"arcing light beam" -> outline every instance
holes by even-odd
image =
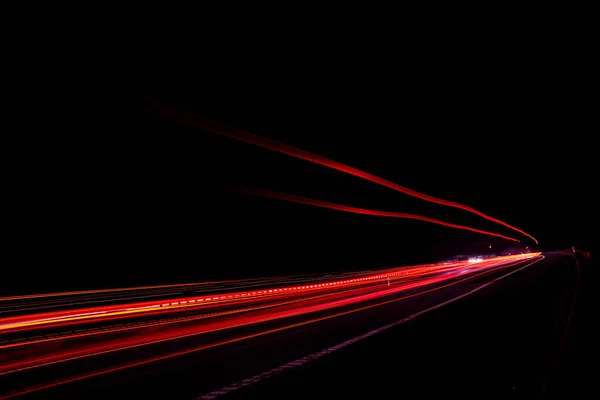
[[[254,188],[244,188],[247,193],[264,197],[288,201],[303,204],[353,213],[358,214],[398,218],[418,220],[432,223],[452,228],[465,230],[518,242],[518,240],[514,238],[466,226],[451,223],[423,216],[412,214],[393,212],[373,210],[343,205],[309,198],[295,195]]]
[[[300,149],[232,127],[170,107],[163,106],[157,112],[164,116],[195,127],[274,151],[305,160],[356,176],[414,197],[430,202],[464,210],[511,229],[532,239],[537,245],[538,241],[533,236],[507,223],[468,206],[424,194],[379,177],[352,167]]]

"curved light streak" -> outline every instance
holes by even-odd
[[[421,193],[377,176],[315,154],[266,138],[195,115],[170,107],[164,106],[157,112],[164,116],[195,127],[267,149],[305,160],[361,178],[411,196],[430,202],[464,210],[504,226],[530,238],[538,245],[537,239],[524,231],[496,218],[490,216],[480,211],[468,206]]]
[[[259,196],[320,207],[358,214],[376,216],[418,220],[432,223],[452,228],[470,231],[486,235],[493,236],[512,241],[519,242],[517,239],[499,234],[465,226],[451,223],[423,216],[404,213],[383,211],[373,210],[343,205],[309,198],[295,195],[254,188],[244,188],[247,193]]]

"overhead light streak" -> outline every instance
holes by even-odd
[[[343,205],[290,194],[254,188],[245,188],[246,192],[254,195],[314,206],[352,213],[366,215],[386,217],[417,220],[431,223],[452,228],[470,231],[486,235],[493,236],[512,241],[519,242],[517,239],[499,234],[465,226],[451,223],[423,216],[413,214],[394,212],[373,210]]]
[[[297,158],[302,159],[370,181],[408,195],[430,202],[464,210],[511,229],[528,237],[538,244],[537,239],[524,231],[507,223],[468,206],[421,193],[377,176],[315,154],[266,138],[201,117],[193,114],[187,113],[173,107],[162,106],[157,112],[161,115],[198,128],[284,154]]]

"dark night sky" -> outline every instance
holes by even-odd
[[[168,69],[135,69],[135,76],[112,78],[96,71],[37,86],[41,96],[28,100],[24,113],[27,123],[14,168],[17,225],[11,238],[18,254],[12,291],[172,282],[242,276],[372,268],[427,261],[507,245],[504,241],[416,222],[351,215],[224,192],[221,184],[247,184],[361,207],[421,214],[507,234],[511,231],[461,211],[422,202],[350,176],[158,118],[147,110],[148,102],[169,104],[342,162],[427,194],[466,204],[527,231],[539,239],[542,250],[575,246],[592,251],[597,221],[594,192],[597,181],[593,166],[596,154],[592,135],[596,132],[587,82],[589,70],[585,57],[573,50],[568,62],[559,54],[524,51],[509,55],[495,51],[479,52],[466,59],[456,51],[434,52],[433,58],[377,58],[350,51],[345,55],[324,51],[311,57],[296,54],[260,64],[262,57],[251,50],[216,64],[214,54],[185,69],[173,61]],[[33,264],[40,270],[35,283],[22,286]],[[38,130],[50,126],[42,136]]]

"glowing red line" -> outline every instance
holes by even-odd
[[[411,214],[394,212],[380,211],[342,205],[295,195],[254,188],[245,188],[248,193],[260,196],[320,207],[353,213],[367,215],[418,220],[432,223],[456,229],[466,230],[478,233],[502,238],[504,239],[518,242],[518,240],[510,237],[466,226],[451,223],[423,216]]]
[[[0,375],[34,367],[72,360],[78,358],[107,353],[124,349],[142,346],[148,344],[160,342],[222,330],[240,326],[252,324],[309,313],[355,303],[374,298],[437,282],[442,282],[458,275],[454,274],[450,276],[432,276],[419,281],[409,281],[392,289],[378,290],[374,287],[367,289],[372,293],[368,294],[362,289],[351,290],[342,295],[345,299],[340,298],[336,294],[328,301],[301,307],[290,308],[280,311],[274,309],[266,314],[242,317],[235,317],[229,321],[225,320],[217,321],[205,325],[203,329],[194,328],[186,332],[178,331],[152,337],[146,336],[126,341],[84,349],[75,349],[63,354],[53,353],[37,359],[37,365],[33,365],[31,360],[21,361],[11,365],[3,365],[0,369]],[[477,269],[481,271],[508,267],[508,265],[502,265],[504,261],[535,257],[540,254],[526,255],[499,257],[490,260],[489,266],[483,268],[478,264],[469,270]],[[418,274],[424,277],[422,273],[430,269],[445,269],[449,268],[457,272],[465,266],[458,263],[443,266],[417,267],[421,272]],[[388,275],[399,275],[397,272]],[[356,295],[349,293],[357,291]],[[328,295],[319,297],[326,298]],[[373,275],[370,279],[377,277]],[[278,306],[285,304],[281,302]]]
[[[468,206],[424,194],[379,177],[349,166],[297,148],[235,128],[172,108],[163,107],[163,113],[189,125],[244,142],[275,151],[294,157],[302,159],[340,171],[347,173],[411,196],[430,202],[464,210],[475,214],[486,219],[505,226],[530,238],[538,245],[538,241],[531,235],[511,225]]]
[[[79,323],[93,320],[98,321],[104,321],[143,314],[152,315],[167,310],[177,311],[184,307],[189,307],[190,300],[195,300],[204,304],[210,303],[215,306],[228,304],[227,300],[219,301],[220,297],[214,296],[201,299],[174,299],[166,303],[155,303],[150,301],[130,304],[121,304],[105,307],[95,307],[72,310],[64,310],[0,318],[0,331],[17,331],[31,329],[37,329],[43,326],[54,326]],[[401,273],[399,269],[381,270],[376,275],[360,275],[361,277],[332,282],[336,285],[353,286],[365,284],[372,279],[384,279],[390,276],[406,275],[408,272]],[[242,300],[246,303],[261,301],[263,297],[284,296],[283,294],[272,294],[282,292],[285,288],[280,287],[273,289],[258,290],[253,297],[252,292],[224,294]],[[412,267],[413,271],[420,270],[419,275],[427,271],[433,272],[446,269],[453,265],[460,266],[469,262],[458,262],[446,265],[435,265],[424,267]],[[503,256],[487,259],[484,263],[490,263],[521,258],[529,258],[537,255],[537,253],[509,256]],[[300,291],[327,290],[327,286],[320,290],[318,285],[307,285],[294,288]],[[411,268],[401,267],[405,271],[410,271]],[[181,305],[182,300],[188,303]],[[482,266],[482,262],[476,265]]]
[[[358,308],[300,322],[223,341],[196,347],[139,361],[133,362],[127,364],[65,379],[27,389],[22,391],[10,393],[0,398],[0,400],[12,398],[66,384],[134,367],[183,355],[216,347],[278,332],[301,326],[307,325],[326,320],[328,320],[360,311],[379,307],[424,294],[470,280],[494,271],[484,271],[454,282],[447,283],[441,286],[432,288],[398,298],[385,301],[375,304],[364,306]],[[355,303],[359,300],[373,297],[373,294],[356,297],[351,301],[339,301],[335,303]],[[400,289],[393,289],[379,292],[379,296],[389,293],[398,292]],[[503,269],[519,264],[517,263],[510,265],[506,265],[502,267]],[[273,320],[274,317],[263,319],[263,321]],[[158,341],[166,341],[178,338],[163,339]],[[315,309],[315,305],[304,309]],[[196,332],[191,335],[196,335],[202,333]],[[257,323],[248,321],[246,324]],[[489,283],[482,285],[486,287]]]

